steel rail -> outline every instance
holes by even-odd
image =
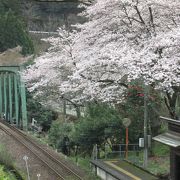
[[[77,174],[77,173],[72,170],[67,166],[63,164],[60,160],[58,160],[46,150],[41,147],[36,143],[29,137],[15,127],[10,125],[9,123],[2,121],[0,121],[1,123],[10,129],[13,133],[8,130],[0,124],[0,128],[4,131],[10,135],[22,144],[36,156],[49,168],[59,177],[64,180],[66,176],[63,173],[63,175],[58,172],[44,160],[38,155],[33,151],[38,151],[36,150],[32,150],[32,148],[33,147],[29,146],[23,142],[22,141],[22,137],[26,142],[30,143],[45,155],[49,157],[54,164],[55,162],[58,166],[59,164],[62,171],[64,169],[68,175],[72,175],[81,180],[83,180],[84,179]],[[14,130],[19,136],[21,137],[18,137],[15,133],[14,135]]]
[[[45,161],[37,154],[27,145],[23,142],[21,140],[23,139],[21,139],[15,134],[6,129],[5,130],[5,126],[4,128],[0,123],[0,129],[1,129],[7,133],[7,134],[11,136],[26,147],[30,152],[31,150],[31,154],[32,153],[41,161],[49,168],[59,177],[64,180],[66,179],[54,169]],[[11,130],[10,127],[9,129]]]
[[[51,154],[46,150],[41,147],[41,146],[36,143],[29,137],[19,130],[13,126],[12,126],[8,124],[9,126],[13,128],[16,132],[20,133],[23,137],[29,141],[35,146],[42,151],[47,155],[54,161],[58,164],[60,164],[62,166],[72,174],[78,178],[78,179],[83,180],[83,178],[81,177],[75,172],[67,166],[64,164],[59,160],[58,160]]]

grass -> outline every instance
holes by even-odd
[[[33,139],[41,144],[43,144],[47,145],[48,144],[48,140],[47,136],[43,137],[43,136],[37,133],[32,131],[28,131],[28,135]]]
[[[17,180],[14,174],[13,174],[9,172],[6,171],[8,170],[5,170],[4,166],[0,165],[0,180]]]
[[[8,152],[3,144],[0,144],[0,176],[0,180],[14,180],[19,179],[17,180],[22,180],[24,179],[21,174],[15,167],[14,165],[14,161],[10,154]],[[1,177],[2,177],[4,178],[1,179]]]
[[[164,156],[166,157],[161,156],[163,157],[155,157],[149,158],[148,165],[147,169],[152,173],[159,176],[165,175],[169,174],[169,170],[170,166],[169,161],[169,157]]]
[[[1,143],[0,146],[0,164],[2,164],[6,166],[7,167],[12,167],[13,165],[13,161],[14,163],[12,156],[11,158],[10,154],[8,154],[6,149],[5,146],[4,147]]]
[[[165,176],[169,174],[170,166],[169,151],[170,153],[169,147],[160,143],[156,142],[153,143],[152,152],[153,156],[149,158],[148,162],[148,166],[147,169],[152,173],[159,176],[164,176],[165,174]]]
[[[100,178],[94,175],[92,172],[90,165],[90,158],[76,157],[70,156],[72,157],[68,157],[69,160],[74,162],[75,163],[88,174],[87,175],[85,178],[87,180],[93,180],[91,179],[96,180],[100,180]]]
[[[152,154],[156,156],[169,156],[169,151],[170,153],[169,146],[163,144],[158,142],[154,142],[153,145],[152,150]]]

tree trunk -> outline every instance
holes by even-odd
[[[166,106],[168,109],[170,115],[172,119],[174,119],[178,120],[179,118],[176,112],[176,104],[178,97],[180,90],[179,92],[179,87],[175,88],[172,89],[174,89],[174,93],[172,95],[168,92],[166,92],[166,97],[164,97],[164,99]]]

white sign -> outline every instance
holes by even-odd
[[[127,127],[131,124],[131,120],[128,118],[124,118],[122,121],[123,125],[126,127]]]

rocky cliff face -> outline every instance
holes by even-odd
[[[50,2],[46,2],[48,1],[43,2],[30,0],[22,0],[22,8],[23,14],[27,21],[28,25],[28,29],[32,31],[55,31],[59,26],[64,25],[68,26],[71,24],[75,24],[75,23],[83,21],[84,20],[77,15],[77,14],[83,10],[79,8],[78,7],[78,3],[76,2],[54,2],[56,1]]]

